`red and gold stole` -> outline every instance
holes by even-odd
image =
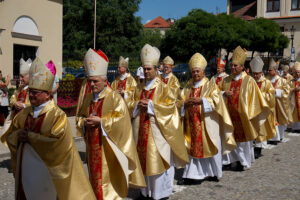
[[[201,109],[199,105],[195,106],[191,106],[187,108],[189,119],[189,123],[191,127],[191,143],[190,154],[192,157],[199,158],[203,158],[203,140],[202,133],[201,114]],[[189,98],[196,97],[200,97],[201,95],[202,90],[202,86],[199,88],[192,88],[192,89],[189,95]]]
[[[161,78],[162,82],[165,82],[163,83],[168,84],[168,82],[169,78],[162,78],[164,77]]]
[[[18,101],[21,101],[22,103],[26,103],[25,102],[27,95],[28,89],[24,89],[26,90],[22,89],[19,94],[18,97]]]
[[[256,82],[260,90],[261,90],[262,82],[261,80],[260,82]]]
[[[89,172],[91,185],[98,200],[102,200],[103,198],[103,191],[102,187],[103,183],[102,178],[102,131],[100,125],[99,127],[93,128],[87,128],[87,161]],[[104,98],[100,98],[97,102],[92,102],[90,105],[89,110],[89,114],[91,114],[97,116],[101,118],[102,112],[103,102]]]
[[[278,109],[276,105],[275,107],[275,113],[276,111],[275,120],[275,126],[278,126],[279,125],[278,118]],[[273,87],[276,89],[277,88],[277,84],[278,80],[278,79],[274,81],[276,82],[272,82]]]
[[[146,173],[146,166],[147,150],[148,138],[150,130],[150,117],[147,113],[147,110],[140,110],[140,119],[139,132],[137,146],[137,150],[138,154],[142,169],[144,174]],[[155,90],[155,88],[148,91],[144,89],[141,94],[140,99],[147,99],[152,100]]]
[[[295,97],[296,105],[298,116],[298,120],[300,120],[300,91],[296,91],[298,92],[295,92]],[[297,87],[300,87],[300,81],[296,81],[294,82],[295,88]]]
[[[84,96],[85,97],[89,94],[91,93],[91,88],[89,82],[86,83],[86,84]]]
[[[125,90],[126,88],[126,86],[127,78],[123,79],[125,80],[119,80],[118,82],[117,89],[121,90]],[[124,94],[122,96],[124,99]]]
[[[246,140],[245,135],[243,129],[242,123],[239,112],[238,113],[239,103],[240,88],[242,83],[242,79],[240,79],[236,81],[234,80],[231,81],[230,90],[231,91],[233,92],[233,96],[227,99],[227,103],[228,109],[234,128],[234,136],[236,141],[239,142],[245,142]]]
[[[216,83],[218,85],[218,87],[223,78],[222,76],[218,77],[217,76]]]

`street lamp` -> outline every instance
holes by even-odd
[[[294,40],[294,35],[296,28],[295,30],[294,26],[293,24],[290,30],[292,44],[291,45],[291,62],[294,62],[295,58],[295,50],[293,45],[295,44],[293,44]]]

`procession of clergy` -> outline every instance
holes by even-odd
[[[284,66],[284,77],[277,75],[278,64],[272,59],[269,63],[268,74],[266,79],[262,71],[264,63],[260,57],[253,58],[250,63],[252,77],[243,70],[248,52],[239,46],[234,50],[231,65],[231,76],[225,73],[225,62],[218,58],[217,73],[210,81],[203,75],[208,61],[199,53],[194,53],[189,62],[192,78],[181,91],[178,79],[171,73],[174,62],[168,55],[163,61],[164,73],[159,76],[157,70],[161,52],[147,43],[141,50],[140,56],[144,72],[144,80],[137,84],[134,78],[127,72],[129,59],[120,57],[118,68],[120,75],[110,86],[106,77],[109,60],[101,50],[88,49],[84,59],[84,65],[88,77],[82,85],[78,102],[76,120],[77,134],[84,137],[86,144],[86,160],[88,168],[88,177],[72,137],[72,131],[66,115],[56,104],[50,93],[56,72],[55,64],[51,61],[46,64],[37,57],[33,62],[20,60],[20,86],[11,98],[10,103],[12,111],[4,126],[5,131],[0,140],[10,148],[13,172],[15,179],[15,199],[44,200],[52,200],[59,199],[64,200],[121,199],[127,196],[129,187],[142,189],[139,199],[167,199],[172,193],[175,171],[174,167],[184,169],[183,176],[176,184],[185,185],[200,184],[203,180],[218,181],[222,176],[222,167],[238,171],[250,168],[253,161],[261,155],[261,149],[267,146],[267,142],[275,145],[283,139],[286,128],[299,129],[300,113],[300,63],[296,62],[293,67],[294,77],[288,74],[289,66]]]

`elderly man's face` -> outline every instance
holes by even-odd
[[[217,67],[217,74],[220,74],[224,72],[225,70],[225,68],[223,67]]]
[[[168,74],[172,72],[172,65],[167,65],[167,64],[163,66],[163,68],[164,74]]]
[[[194,82],[198,82],[199,81],[204,77],[204,73],[203,70],[202,70],[199,68],[193,68],[192,71],[192,77]]]
[[[296,78],[300,78],[300,70],[296,70],[295,72]]]
[[[262,74],[262,72],[252,72],[252,74],[253,78],[257,81],[261,78]]]
[[[145,65],[143,66],[144,72],[144,76],[147,81],[151,81],[152,80],[156,77],[157,69],[152,65]]]
[[[106,80],[106,78],[102,78],[101,76],[90,76],[89,78],[88,76],[88,81],[91,87],[92,92],[94,93],[98,93],[102,91],[106,86],[107,85]]]
[[[35,89],[29,89],[29,99],[32,106],[38,106],[46,102],[50,99],[50,94],[49,92]]]
[[[244,66],[243,65],[237,64],[232,63],[231,66],[231,71],[233,75],[238,75],[243,72]]]
[[[27,74],[28,75],[20,74],[20,85],[24,85],[22,86],[28,85],[29,81],[29,75]]]
[[[270,68],[268,71],[269,75],[272,77],[276,75],[276,70]]]
[[[119,74],[123,75],[124,74],[126,73],[127,69],[126,67],[118,66],[118,70]]]

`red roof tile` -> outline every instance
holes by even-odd
[[[246,14],[256,3],[256,1],[255,1],[242,8],[238,10],[234,11],[236,12],[231,13],[235,16],[245,20],[252,20],[256,18],[253,16],[248,15]]]
[[[150,21],[144,25],[144,28],[168,28],[170,27],[170,23],[169,23],[160,16],[158,16],[158,17]]]

